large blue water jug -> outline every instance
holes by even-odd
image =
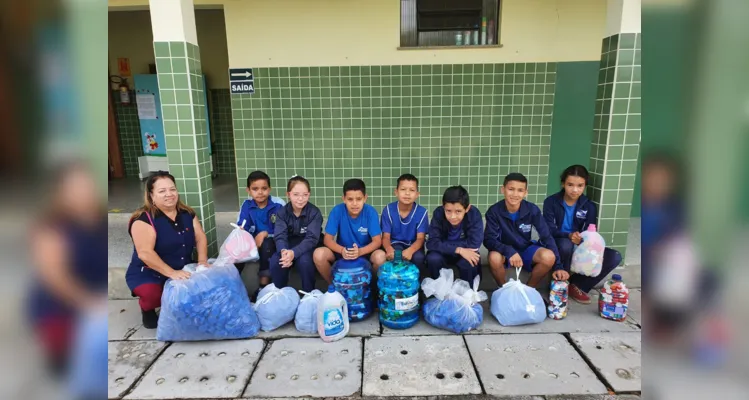
[[[411,327],[419,321],[419,292],[420,284],[418,267],[412,263],[402,259],[401,251],[396,249],[394,260],[381,266],[378,271],[378,277],[379,299],[378,303],[379,311],[379,318],[383,325],[392,329],[405,329]]]
[[[370,285],[372,276],[370,263],[364,257],[360,257],[354,260],[349,260],[339,259],[333,266],[333,283],[337,292],[341,293],[347,302],[349,319],[352,322],[363,320],[371,314],[373,307],[370,291]]]

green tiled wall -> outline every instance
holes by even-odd
[[[529,200],[541,204],[547,192],[550,137],[557,65],[553,63],[507,64],[264,68],[255,69],[255,95],[232,95],[232,103],[239,197],[244,198],[245,179],[250,171],[258,168],[268,172],[279,195],[291,175],[300,174],[311,180],[313,200],[326,214],[340,200],[342,183],[348,178],[362,177],[368,185],[369,203],[379,209],[392,200],[396,177],[407,172],[415,174],[421,182],[421,203],[431,209],[440,204],[444,188],[460,183],[470,191],[471,200],[482,212],[500,199],[499,186],[504,175],[512,171],[522,172],[529,177]]]
[[[207,130],[206,126],[203,81],[198,47],[190,43],[182,42],[155,42],[154,44],[166,144],[170,171],[175,177],[184,202],[194,208],[200,217],[209,242],[209,255],[217,254],[216,234],[212,186],[211,180]]]
[[[236,166],[234,148],[234,136],[232,128],[232,120],[231,99],[229,89],[212,89],[210,92],[210,103],[209,107],[211,122],[211,134],[213,142],[213,156],[216,161],[216,167],[218,175],[223,175],[232,176],[236,174]]]
[[[599,207],[599,229],[609,245],[624,253],[626,246],[639,155],[641,107],[641,34],[625,33],[603,39],[602,58],[600,65],[594,122],[594,132],[590,162],[592,176],[588,192]]]
[[[112,91],[113,103],[115,117],[119,133],[121,150],[123,157],[125,171],[125,175],[129,177],[133,176],[137,177],[139,174],[138,157],[144,155],[140,134],[140,127],[134,91],[130,95],[131,103],[128,105],[123,105],[120,100],[119,91]]]

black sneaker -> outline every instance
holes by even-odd
[[[142,318],[143,326],[147,329],[156,329],[158,324],[158,316],[155,309],[148,311],[142,311]]]

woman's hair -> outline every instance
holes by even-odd
[[[93,177],[91,171],[90,164],[83,160],[79,159],[67,160],[55,165],[50,171],[48,175],[46,184],[48,193],[52,193],[52,201],[48,201],[49,206],[41,213],[43,224],[52,225],[71,218],[67,213],[55,199],[64,190],[68,189],[69,184],[67,179],[72,175],[78,172],[82,172]],[[94,210],[105,215],[107,210],[103,204],[100,209]]]
[[[589,174],[587,170],[584,166],[580,165],[572,165],[564,170],[560,177],[561,183],[564,184],[567,178],[571,176],[579,177],[584,179],[586,185],[588,184]]]
[[[309,181],[305,178],[301,176],[293,176],[288,180],[287,187],[287,192],[291,192],[292,188],[298,183],[302,183],[307,186],[308,191],[312,191],[311,190]]]
[[[139,218],[144,212],[149,212],[153,218],[159,210],[154,204],[151,195],[156,181],[160,179],[167,178],[171,180],[176,186],[176,180],[172,175],[165,171],[159,171],[150,174],[146,181],[144,196],[144,204],[132,214],[130,221],[131,222]],[[178,211],[186,211],[192,215],[195,215],[195,211],[190,207],[183,203],[178,197],[177,208]]]

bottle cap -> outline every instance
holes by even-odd
[[[617,274],[613,274],[612,277],[613,280],[617,281],[621,281],[622,279],[621,275]]]
[[[589,231],[591,231],[596,232],[596,228],[597,229],[595,224],[590,224],[587,229]]]
[[[334,293],[335,291],[335,286],[331,284],[328,289],[328,293]]]

